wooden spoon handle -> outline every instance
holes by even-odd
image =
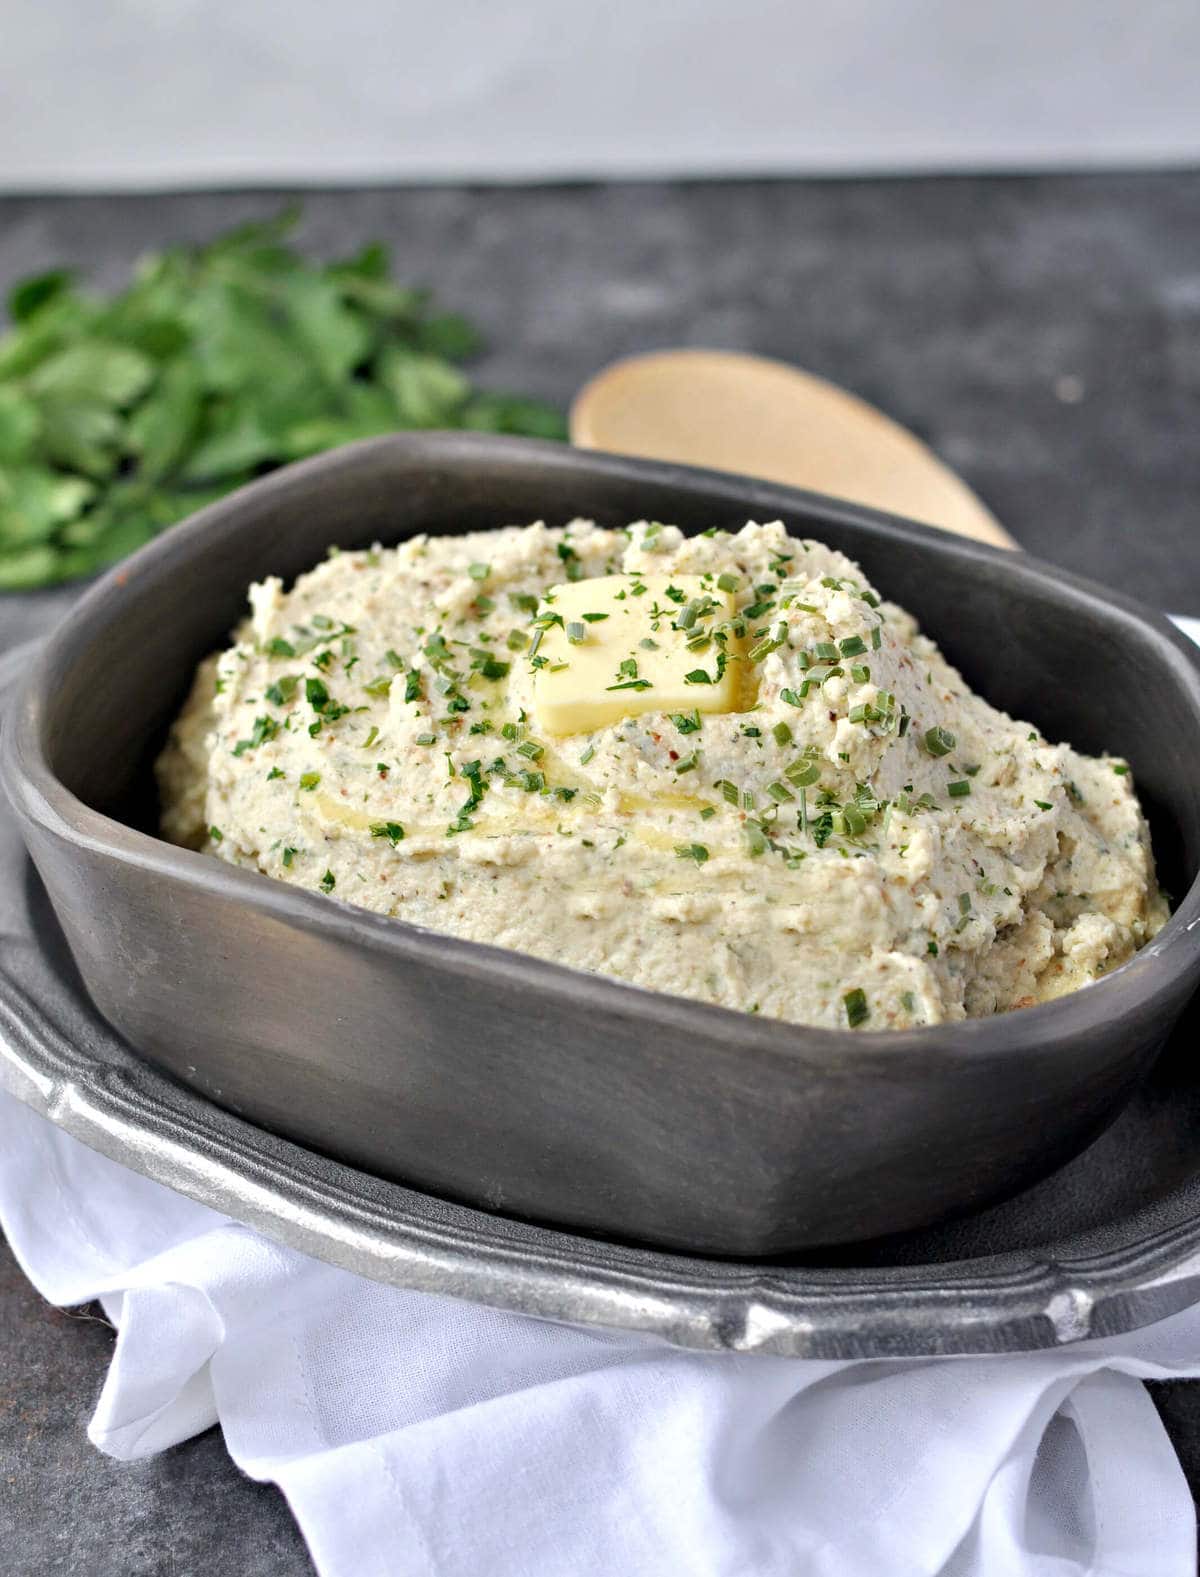
[[[582,447],[704,466],[750,475],[835,496],[904,516],[1004,548],[1018,545],[965,483],[912,434],[875,407],[831,383],[786,364],[753,355],[709,350],[672,350],[641,355],[612,364],[587,383],[574,400],[570,415],[571,441]]]

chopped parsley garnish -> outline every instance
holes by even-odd
[[[475,581],[483,581],[487,579],[490,573],[490,565],[480,562],[474,562],[468,566],[468,575]]]
[[[590,623],[599,622],[609,619],[610,615],[604,612],[589,612],[583,614],[582,619]]]
[[[387,838],[393,847],[404,838],[405,834],[403,826],[396,822],[389,821],[371,824],[370,831],[372,838]]]
[[[284,778],[285,774],[279,767],[273,766],[267,774],[267,781],[271,781]]]
[[[680,733],[686,735],[700,731],[702,725],[698,708],[689,713],[678,713],[670,714],[670,719]]]
[[[293,645],[285,639],[277,636],[271,639],[266,648],[267,655],[277,657],[294,657],[296,653]]]
[[[223,839],[223,835],[219,827],[214,825],[209,827],[208,831],[208,835],[211,841],[215,843],[220,843]]]
[[[302,791],[312,791],[317,787],[320,781],[320,773],[310,772],[301,775],[299,782],[299,786]]]
[[[849,1027],[853,1029],[859,1027],[869,1019],[870,1011],[865,994],[861,988],[854,988],[844,994],[842,999]]]
[[[291,701],[299,684],[299,677],[295,675],[283,675],[266,689],[265,694],[266,699],[276,705],[284,705]]]
[[[1130,769],[1128,765],[1124,763],[1112,763],[1112,770],[1115,775],[1124,776],[1128,774]]]
[[[331,870],[327,868],[319,883],[321,890],[327,894],[331,892],[336,884],[336,879]]]
[[[487,653],[474,658],[471,665],[473,671],[477,672],[483,677],[490,680],[497,680],[506,677],[510,671],[511,666],[509,662],[500,660]]]
[[[250,738],[237,741],[232,753],[236,757],[240,757],[247,752],[275,738],[279,731],[279,722],[268,715],[256,717]]]
[[[675,853],[678,858],[692,860],[700,866],[709,859],[709,851],[707,847],[698,843],[675,845]]]
[[[565,566],[565,573],[569,581],[578,581],[582,575],[582,566],[575,548],[565,541],[559,541],[556,549],[558,556]]]
[[[1053,807],[1051,803],[1035,799],[1033,802],[1038,808],[1044,811],[1051,811]]]

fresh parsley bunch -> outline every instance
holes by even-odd
[[[177,248],[146,257],[128,289],[106,301],[82,294],[67,270],[41,274],[15,286],[8,301],[13,328],[0,342],[0,588],[23,589],[87,575],[127,554],[175,521],[273,467],[355,439],[407,428],[470,428],[554,438],[566,436],[561,412],[533,399],[476,391],[457,365],[480,348],[476,333],[461,316],[435,312],[428,293],[392,283],[388,250],[376,243],[344,261],[314,266],[286,243],[295,212],[238,228],[201,248]]]

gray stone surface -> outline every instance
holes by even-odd
[[[618,354],[682,343],[745,348],[795,361],[874,400],[923,436],[973,484],[1024,546],[1178,612],[1200,612],[1200,173],[1016,178],[326,192],[307,195],[300,239],[320,254],[348,250],[378,236],[391,241],[402,278],[436,284],[442,301],[479,321],[494,347],[476,368],[485,385],[532,391],[564,402],[588,375]],[[104,1325],[46,1309],[0,1243],[0,1571],[15,1577],[77,1572],[99,1577],[303,1573],[309,1566],[280,1496],[239,1476],[214,1432],[151,1462],[119,1467],[93,1452],[82,1435],[112,1344]],[[0,198],[0,290],[28,271],[71,262],[104,287],[119,284],[140,251],[272,210],[279,198],[247,193],[76,199]],[[1173,1385],[1154,1392],[1195,1490],[1200,1481],[1200,1386]],[[0,650],[48,628],[76,594],[70,589],[0,600]]]
[[[289,1577],[312,1569],[283,1497],[273,1486],[255,1484],[233,1469],[217,1429],[158,1457],[131,1464],[119,1464],[93,1450],[84,1433],[113,1347],[113,1333],[96,1308],[67,1313],[50,1308],[33,1290],[0,1239],[0,1570],[11,1577]]]

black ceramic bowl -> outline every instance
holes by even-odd
[[[50,640],[24,681],[4,747],[3,774],[35,861],[95,1004],[143,1055],[241,1115],[329,1154],[435,1194],[600,1234],[719,1255],[766,1255],[905,1230],[1014,1192],[1074,1154],[1108,1122],[1156,1053],[1200,977],[1200,674],[1185,642],[1157,615],[1051,567],[823,498],[716,474],[573,451],[556,445],[464,435],[404,435],[363,443],[288,469],[213,506],[150,545],[96,585]],[[768,1022],[408,926],[168,845],[157,838],[148,768],[199,661],[242,616],[248,583],[270,572],[293,577],[335,544],[346,547],[580,514],[611,526],[650,516],[693,530],[774,518],[847,551],[888,594],[909,608],[990,701],[1091,753],[1109,749],[1129,758],[1152,819],[1163,882],[1180,900],[1169,926],[1129,964],[1081,993],[1008,1016],[909,1032],[843,1033]]]

